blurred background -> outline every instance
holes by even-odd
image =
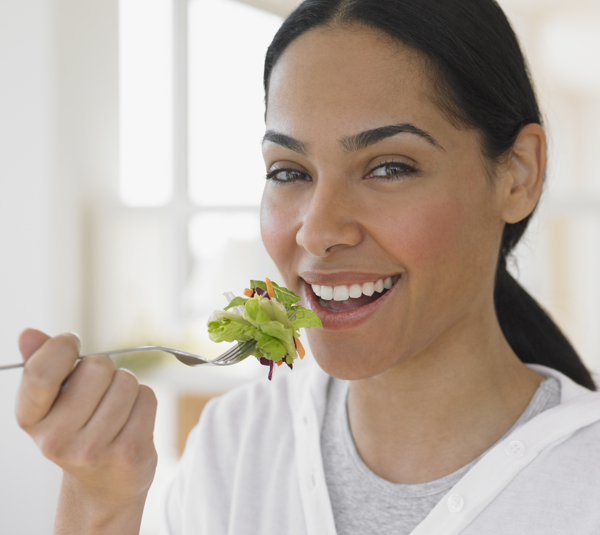
[[[283,18],[300,2],[293,0],[0,0],[0,365],[19,361],[16,339],[23,328],[33,326],[52,334],[74,330],[81,335],[85,352],[146,343],[173,345],[211,356],[225,349],[209,342],[204,333],[209,312],[225,304],[222,291],[241,293],[250,278],[281,280],[261,243],[258,214],[264,171],[260,150],[263,122],[262,63],[267,46]],[[595,0],[501,0],[527,54],[547,123],[550,142],[550,162],[545,195],[530,229],[518,250],[511,269],[563,328],[597,378],[600,371],[600,158],[600,4]],[[165,358],[142,356],[125,364],[156,390],[160,405],[155,434],[161,462],[147,506],[141,534],[155,535],[161,491],[206,400],[266,371],[253,361],[223,370],[186,368]],[[0,532],[13,535],[50,534],[61,472],[41,456],[31,439],[15,425],[14,402],[21,371],[0,373]]]

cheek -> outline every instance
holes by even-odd
[[[261,203],[260,218],[261,236],[266,250],[269,255],[286,281],[289,288],[290,280],[289,273],[295,256],[296,246],[294,227],[294,219],[290,213],[280,209],[278,203],[273,202],[269,195],[265,194]]]
[[[395,213],[384,214],[388,227],[390,221],[394,221],[391,232],[386,232],[387,240],[385,247],[389,250],[397,252],[397,257],[406,264],[407,269],[414,267],[421,269],[436,269],[446,265],[465,253],[465,239],[469,221],[464,203],[454,199],[448,198],[420,203],[414,202],[409,206]]]

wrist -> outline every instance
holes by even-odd
[[[125,535],[138,535],[148,489],[135,496],[125,498],[121,496],[117,497],[106,495],[84,487],[74,478],[66,472],[63,477],[60,493],[54,531],[54,535],[97,535],[118,533]]]

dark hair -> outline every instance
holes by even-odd
[[[268,103],[269,82],[273,67],[289,44],[306,31],[319,27],[337,27],[345,25],[361,25],[384,33],[420,53],[431,69],[430,75],[434,91],[434,103],[456,127],[467,127],[477,129],[488,173],[493,181],[494,166],[509,154],[522,127],[531,123],[543,124],[530,75],[516,36],[504,13],[495,0],[306,0],[286,19],[274,38],[266,54],[264,75],[265,103]],[[546,365],[562,372],[578,383],[592,390],[596,389],[592,377],[571,345],[560,330],[536,302],[506,270],[506,259],[522,236],[530,219],[531,215],[519,222],[505,225],[500,248],[494,296],[497,317],[506,339],[522,361]]]

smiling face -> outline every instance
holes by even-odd
[[[265,188],[261,210],[262,237],[287,286],[302,297],[302,303],[319,314],[325,328],[307,330],[312,351],[323,370],[336,377],[352,379],[371,377],[407,362],[468,333],[476,333],[481,320],[493,314],[493,286],[495,269],[502,231],[501,196],[486,175],[476,131],[456,129],[433,103],[425,63],[415,52],[371,30],[359,28],[317,28],[298,37],[280,57],[271,75],[263,152],[269,178]],[[370,286],[380,280],[392,289]]]

